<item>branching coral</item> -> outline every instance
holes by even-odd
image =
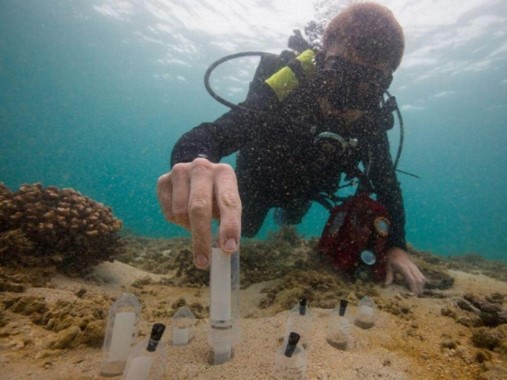
[[[84,272],[102,261],[110,260],[123,249],[123,244],[117,233],[122,227],[121,221],[114,217],[110,208],[87,197],[72,189],[60,189],[52,186],[45,188],[40,184],[22,185],[17,192],[10,191],[6,186],[0,183],[0,263],[20,263],[26,265],[54,265],[60,270],[67,272]]]

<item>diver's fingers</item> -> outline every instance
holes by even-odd
[[[194,260],[195,265],[200,268],[204,268],[208,267],[211,250],[212,240],[211,222],[212,218],[213,198],[213,164],[207,160],[202,158],[197,158],[191,163],[190,174],[190,192],[188,206],[189,219],[192,237],[192,241]]]
[[[418,268],[411,262],[407,265],[403,265],[402,270],[402,274],[403,272],[405,278],[408,283],[410,289],[414,294],[418,295],[422,293],[424,289],[424,277]]]
[[[189,229],[190,227],[188,217],[188,178],[181,177],[182,166],[177,166],[182,164],[177,164],[172,171],[159,177],[157,181],[157,197],[164,216],[166,220],[177,224]]]
[[[238,188],[236,176],[232,167],[226,164],[218,164],[215,168],[214,182],[217,206],[220,218],[219,241],[219,245],[224,252],[232,253],[238,249],[241,233],[241,212],[242,208]]]
[[[425,277],[414,262],[409,257],[407,252],[401,248],[393,247],[388,252],[388,258],[386,279],[386,283],[392,282],[394,275],[393,271],[400,272],[404,278],[412,292],[418,295],[422,293],[424,289]]]
[[[408,283],[409,288],[413,293],[417,295],[418,293],[417,289],[417,285],[416,280],[413,274],[410,270],[410,268],[408,268],[404,267],[403,270],[404,276],[405,278]]]
[[[421,294],[424,292],[425,282],[426,284],[426,279],[425,277],[419,269],[420,268],[415,267],[415,272],[414,274],[415,278],[416,290],[416,294]]]
[[[157,197],[163,214],[166,220],[173,221],[172,206],[172,184],[171,173],[166,173],[158,178],[157,183]]]
[[[172,188],[171,211],[172,221],[190,230],[189,211],[189,202],[190,188],[189,171],[192,164],[184,163],[175,164],[170,174],[172,181]]]
[[[388,286],[392,284],[394,279],[394,274],[392,266],[389,262],[387,265],[387,268],[385,284]]]

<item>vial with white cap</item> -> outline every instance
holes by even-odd
[[[172,344],[176,346],[180,346],[187,345],[193,337],[194,334],[193,329],[195,322],[195,317],[191,310],[186,305],[179,308],[172,318]]]
[[[375,322],[375,311],[376,307],[374,302],[372,298],[365,296],[359,301],[357,315],[354,322],[357,326],[364,329],[368,329],[374,326]]]
[[[212,248],[211,262],[210,267],[210,319],[208,339],[208,343],[211,348],[211,360],[212,364],[222,364],[231,360],[233,353],[233,346],[239,342],[240,338],[239,315],[239,290],[240,286],[239,281],[240,276],[239,265],[239,252],[236,252],[231,255],[223,252],[220,248]]]
[[[103,346],[103,355],[101,367],[101,375],[106,376],[117,376],[123,373],[131,347],[136,341],[141,310],[141,306],[134,294],[124,293],[118,300],[114,302],[110,308],[108,320]]]

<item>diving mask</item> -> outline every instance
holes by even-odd
[[[330,56],[325,58],[321,68],[318,82],[319,92],[325,96],[333,108],[340,110],[350,109],[367,111],[378,108],[384,92],[388,89],[392,81],[392,75],[387,75],[379,69],[360,64],[350,62],[339,56]]]

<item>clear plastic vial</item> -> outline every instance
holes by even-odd
[[[124,293],[118,300],[114,302],[110,308],[103,347],[103,355],[101,369],[101,375],[106,376],[117,376],[123,373],[128,357],[131,348],[137,337],[138,328],[140,317],[141,306],[134,294]]]
[[[370,297],[366,296],[359,301],[357,315],[355,319],[355,324],[359,327],[364,329],[368,329],[374,326],[375,322],[375,311],[376,307],[374,301]]]
[[[326,340],[330,345],[336,348],[343,350],[347,350],[350,333],[350,322],[346,319],[345,314],[348,303],[348,301],[341,299],[339,307],[333,309],[329,317],[327,333]]]
[[[306,348],[308,347],[310,338],[312,334],[312,327],[313,325],[311,312],[308,306],[308,302],[305,297],[301,297],[298,303],[290,312],[287,320],[286,327],[286,331],[284,339],[284,343],[287,344],[288,337],[291,332],[296,332],[300,337],[299,341],[302,346]]]
[[[160,380],[164,378],[167,367],[167,355],[164,344],[160,341],[165,329],[165,325],[158,323],[153,325],[150,338],[136,345],[129,357],[122,379],[125,380]]]
[[[239,289],[240,285],[239,280],[239,252],[230,255],[217,248],[212,248],[212,253],[210,269],[210,327],[208,337],[208,342],[211,348],[211,364],[222,364],[228,362],[232,357],[233,352],[232,347],[239,342],[240,338],[239,315]]]
[[[193,329],[195,321],[195,317],[191,310],[186,306],[181,306],[178,310],[174,315],[172,319],[172,344],[176,346],[180,346],[187,345],[193,337]]]
[[[307,354],[303,347],[297,343],[300,341],[300,335],[295,332],[290,332],[287,341],[277,352],[275,360],[275,377],[278,379],[300,380],[305,378],[307,363]]]

